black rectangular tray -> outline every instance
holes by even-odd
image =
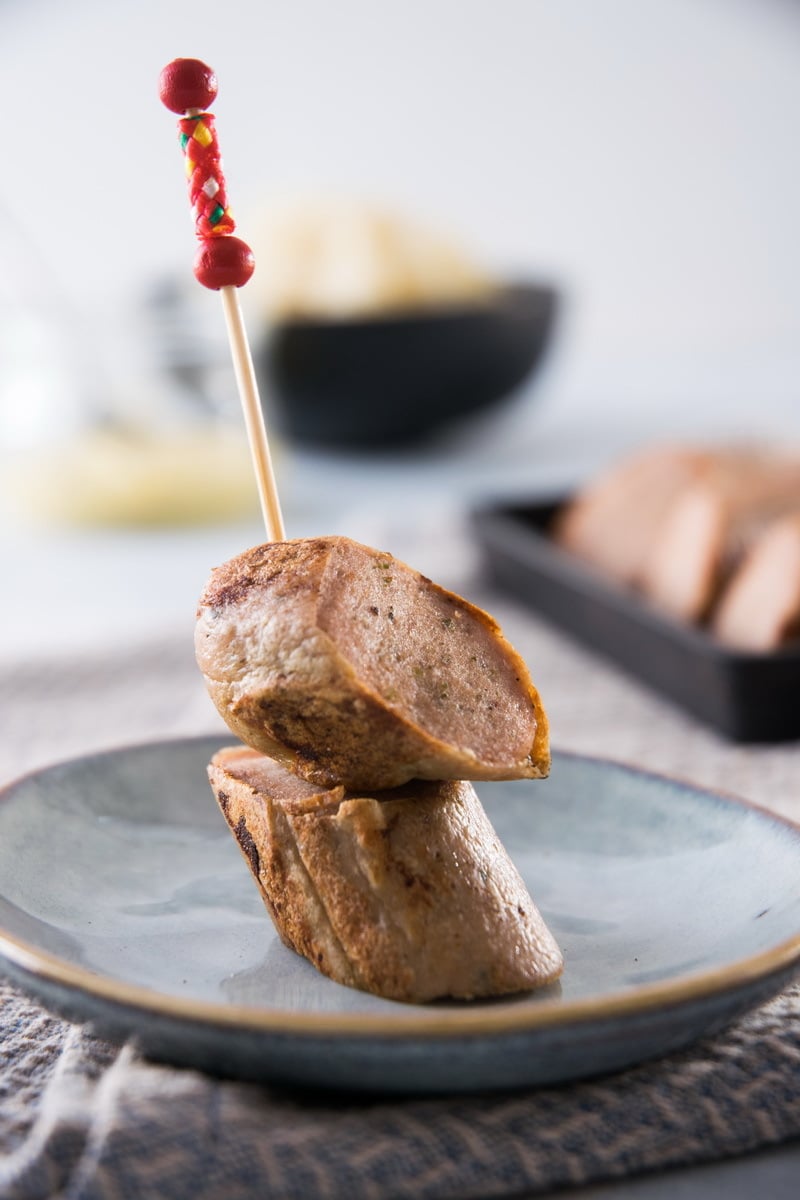
[[[725,647],[702,629],[670,620],[636,595],[610,583],[552,541],[547,532],[562,500],[532,505],[496,503],[476,509],[470,516],[488,575],[500,587],[526,602],[530,607],[592,649],[606,657],[726,737],[736,742],[774,742],[800,739],[800,646],[768,654],[739,652]]]

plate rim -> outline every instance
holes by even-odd
[[[528,1006],[500,1000],[488,1005],[442,1008],[408,1005],[409,1012],[395,1011],[384,1014],[361,1012],[339,1013],[293,1012],[288,1009],[223,1004],[170,994],[136,984],[127,983],[71,963],[20,938],[0,927],[0,957],[31,977],[101,1001],[163,1017],[264,1035],[377,1037],[425,1039],[524,1034],[541,1029],[608,1021],[698,1002],[781,975],[800,963],[800,931],[763,951],[708,970],[687,973],[673,979],[611,992],[598,1000],[590,997],[569,1001],[546,999]],[[658,780],[723,804],[753,811],[800,838],[800,824],[749,800],[611,758],[557,750],[554,757],[611,767],[651,781]],[[139,751],[225,742],[224,733],[136,742],[69,758],[27,772],[0,787],[0,803],[8,799],[23,783],[62,768]]]

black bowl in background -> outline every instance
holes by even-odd
[[[257,365],[264,378],[271,405],[270,420],[290,438],[303,443],[352,448],[380,447],[417,441],[450,422],[494,405],[521,383],[538,362],[550,336],[556,309],[556,293],[551,287],[514,284],[487,298],[456,307],[349,320],[296,319],[274,326],[259,351]]]

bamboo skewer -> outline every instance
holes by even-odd
[[[159,85],[161,100],[170,110],[183,116],[179,124],[182,146],[186,155],[190,194],[200,246],[194,265],[195,276],[201,284],[221,294],[235,376],[242,406],[262,513],[269,541],[283,541],[286,536],[254,367],[237,292],[249,280],[254,268],[253,256],[246,243],[231,235],[235,225],[227,201],[226,190],[212,114],[204,111],[217,95],[217,77],[207,65],[196,59],[176,59],[162,70]]]
[[[269,541],[285,541],[285,531],[269,445],[251,353],[236,288],[230,285],[220,289],[237,386],[242,405],[261,507]]]

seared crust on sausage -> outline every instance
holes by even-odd
[[[229,727],[247,744],[285,763],[290,769],[322,787],[385,789],[413,779],[500,779],[545,777],[550,765],[547,718],[526,666],[489,615],[390,556],[341,537],[290,540],[256,547],[215,569],[201,598],[196,631],[196,655],[212,699]]]
[[[499,841],[470,783],[413,781],[403,787],[368,796],[347,792],[341,786],[325,791],[292,776],[277,763],[247,748],[235,747],[218,752],[209,768],[209,778],[220,807],[246,858],[282,940],[338,982],[396,1000],[423,1002],[441,997],[474,998],[529,990],[555,980],[564,968],[561,953]]]

